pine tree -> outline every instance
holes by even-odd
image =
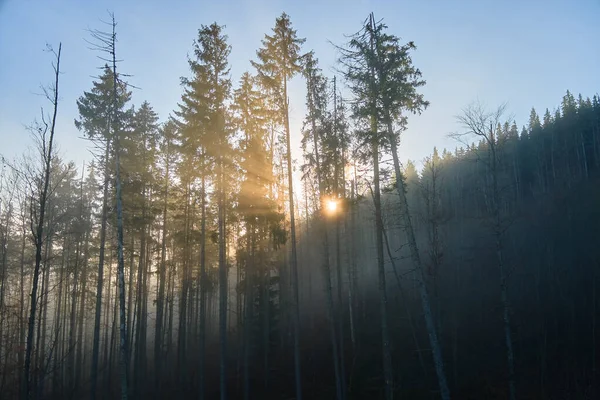
[[[117,87],[118,99],[117,104],[113,104],[113,82],[111,69],[106,65],[103,70],[103,74],[94,82],[91,90],[85,93],[78,99],[77,103],[79,114],[79,120],[75,120],[75,126],[87,136],[101,153],[100,163],[102,166],[104,175],[103,184],[102,209],[100,235],[100,243],[98,263],[95,321],[94,329],[91,370],[91,392],[92,400],[96,395],[97,376],[99,352],[100,326],[104,283],[103,278],[106,248],[106,241],[109,207],[112,202],[112,197],[109,197],[110,181],[113,170],[110,166],[113,156],[112,146],[114,133],[111,123],[111,116],[114,109],[123,114],[124,109],[131,96],[131,92],[122,84]]]
[[[243,287],[246,306],[244,313],[244,336],[243,340],[244,354],[243,374],[244,386],[244,398],[250,398],[250,375],[251,353],[253,346],[253,334],[255,323],[255,304],[258,304],[260,314],[269,299],[264,295],[268,290],[268,281],[270,277],[270,267],[274,246],[272,230],[278,226],[281,216],[277,211],[274,199],[270,198],[270,187],[273,182],[273,165],[269,156],[267,144],[268,130],[268,111],[265,95],[259,90],[256,78],[245,72],[240,79],[239,88],[235,90],[233,108],[236,128],[241,134],[241,167],[243,176],[238,201],[238,211],[245,224],[245,250],[238,248],[238,256],[242,261],[244,272]],[[263,332],[266,336],[265,357],[268,361],[269,325],[268,315],[261,315],[267,324]]]
[[[189,61],[190,67],[195,76],[191,79],[182,79],[187,91],[183,95],[178,115],[183,121],[183,131],[192,147],[202,148],[201,164],[204,168],[209,160],[216,165],[216,177],[215,181],[217,205],[219,249],[219,326],[221,357],[220,373],[221,385],[221,399],[227,399],[227,289],[226,230],[225,189],[225,170],[232,162],[232,155],[229,139],[231,132],[227,106],[230,95],[231,85],[229,74],[228,58],[231,49],[227,42],[227,37],[223,32],[224,27],[214,23],[209,26],[202,26],[198,33],[198,38],[194,45],[195,58]],[[202,185],[203,197],[205,185],[203,181]],[[199,374],[205,373],[202,366]],[[203,384],[200,388],[203,397]]]
[[[256,68],[261,83],[271,94],[278,113],[283,119],[285,134],[289,202],[291,245],[291,257],[290,261],[292,277],[292,294],[293,302],[292,306],[294,337],[294,351],[296,399],[302,400],[300,349],[300,330],[298,277],[293,181],[293,176],[290,139],[288,87],[288,80],[301,71],[300,60],[301,56],[300,49],[305,40],[297,36],[297,32],[292,27],[288,14],[283,13],[276,20],[272,35],[266,35],[262,42],[263,47],[257,51],[258,61],[252,61],[252,65]]]

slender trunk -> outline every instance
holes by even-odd
[[[0,269],[0,277],[2,280],[0,287],[0,356],[2,352],[2,343],[4,323],[4,317],[5,313],[4,306],[4,301],[7,277],[7,263],[8,241],[8,236],[11,220],[12,204],[9,202],[7,213],[5,226],[2,238],[1,251],[2,249],[2,263]],[[2,384],[0,387],[0,395],[4,386],[4,382],[6,375],[6,364],[9,360],[5,358],[5,365],[4,369],[5,373],[2,374]],[[7,346],[8,348],[8,341]]]
[[[79,277],[79,264],[81,241],[81,237],[77,238],[75,261],[73,276],[73,288],[71,296],[70,326],[69,333],[69,339],[68,354],[69,356],[68,367],[69,390],[72,397],[75,387],[75,365],[76,345],[75,341],[77,316],[76,312],[77,304],[77,293]],[[80,210],[80,216],[82,213]]]
[[[41,291],[42,303],[38,315],[38,323],[36,339],[36,348],[39,349],[36,353],[36,357],[33,363],[36,369],[37,374],[34,374],[34,388],[38,387],[38,381],[40,378],[40,373],[44,368],[44,363],[46,346],[47,318],[49,286],[50,260],[52,257],[52,239],[50,236],[46,242],[43,259],[44,258],[46,261],[42,275],[42,286]],[[37,392],[34,392],[33,397],[37,396]]]
[[[268,266],[264,275],[263,290],[263,302],[262,306],[263,322],[262,326],[263,332],[263,361],[264,387],[267,388],[269,380],[269,359],[270,339],[271,335],[270,318],[270,270]]]
[[[24,371],[24,386],[21,397],[26,400],[30,398],[30,372],[36,309],[37,305],[37,293],[39,277],[39,273],[42,261],[42,248],[44,241],[44,220],[47,202],[51,168],[53,142],[58,108],[58,88],[60,69],[60,58],[62,45],[60,43],[56,59],[55,74],[55,82],[52,90],[54,107],[47,152],[45,140],[42,144],[44,152],[43,156],[45,164],[44,169],[43,187],[39,202],[39,216],[36,229],[34,233],[34,238],[36,250],[32,289],[30,299],[30,310],[26,348]],[[33,214],[32,217],[32,230],[33,228]],[[34,208],[32,203],[32,213]]]
[[[222,158],[219,162],[218,182],[218,224],[219,246],[219,326],[220,348],[220,396],[221,400],[227,400],[227,291],[228,287],[227,282],[227,268],[225,256],[225,221],[224,198],[224,177],[223,162]]]
[[[137,319],[134,364],[133,368],[134,374],[133,390],[136,397],[140,397],[141,383],[144,373],[145,365],[144,359],[146,351],[145,340],[146,334],[144,325],[146,316],[145,313],[145,302],[147,269],[146,258],[146,228],[143,224],[140,230],[140,252],[138,268],[138,280],[136,297],[137,305]],[[145,198],[142,198],[142,221],[146,220],[145,202]],[[142,189],[143,197],[145,197],[145,188]]]
[[[184,383],[183,381],[186,374],[185,370],[186,352],[186,337],[187,329],[186,325],[188,289],[189,281],[188,277],[189,261],[188,254],[190,250],[189,241],[190,219],[190,186],[189,182],[185,182],[185,199],[186,203],[184,209],[185,222],[184,227],[184,247],[182,250],[183,258],[182,268],[183,266],[181,292],[180,297],[179,311],[178,347],[178,363],[180,384],[182,387]]]
[[[116,171],[115,175],[116,197],[117,229],[117,272],[119,287],[120,319],[120,352],[121,366],[120,370],[121,386],[121,398],[124,400],[128,399],[127,342],[125,297],[124,259],[123,248],[123,217],[122,194],[120,164],[120,146],[118,120],[116,107],[118,103],[118,95],[117,91],[118,81],[116,67],[116,35],[115,30],[116,24],[113,16],[112,27],[112,39],[111,46],[113,81],[113,126],[115,134],[115,151]]]
[[[500,212],[500,200],[498,182],[497,152],[495,147],[492,143],[491,150],[492,164],[493,204],[494,226],[494,234],[496,238],[496,251],[498,266],[500,270],[501,288],[501,299],[503,310],[503,315],[505,342],[507,350],[507,356],[509,379],[509,396],[510,400],[516,400],[516,390],[514,364],[514,358],[511,329],[510,314],[510,307],[508,297],[508,277],[505,268],[503,258],[502,231],[502,224]]]
[[[423,270],[407,203],[405,186],[398,156],[396,139],[394,136],[392,125],[388,116],[387,128],[387,132],[391,147],[396,178],[397,191],[398,191],[405,233],[407,237],[412,261],[416,269],[417,282],[421,299],[422,307],[432,351],[441,398],[444,400],[450,399],[450,393],[445,374],[442,355],[428,293],[423,274]]]
[[[382,230],[383,234],[386,250],[391,263],[403,304],[406,311],[410,329],[418,356],[421,367],[424,373],[426,373],[425,363],[424,362],[421,349],[416,333],[412,316],[408,302],[404,291],[402,287],[400,277],[397,270],[396,264],[393,257],[390,247],[389,240],[385,229]],[[383,220],[382,223],[383,226]]]
[[[91,400],[96,399],[97,378],[99,351],[100,325],[102,302],[103,280],[106,237],[108,213],[108,191],[110,178],[108,165],[110,152],[110,139],[107,139],[104,160],[105,164],[104,169],[103,201],[102,206],[102,215],[100,235],[99,257],[97,279],[96,303],[94,329],[92,350],[91,381]]]
[[[317,178],[321,200],[318,204],[317,211],[321,221],[320,225],[323,247],[323,270],[325,283],[326,294],[331,340],[336,388],[336,399],[343,400],[344,396],[343,379],[340,366],[340,358],[336,328],[335,323],[335,310],[331,275],[329,241],[327,217],[323,211],[322,203],[325,199],[325,194],[326,190],[322,173],[320,161],[319,144],[320,138],[316,123],[316,119],[314,115],[313,86],[312,78],[309,74],[308,79],[309,103],[309,110],[311,122],[314,152]],[[340,275],[338,273],[338,280]]]
[[[355,297],[356,256],[355,251],[356,242],[355,241],[355,208],[358,206],[353,202],[355,201],[354,190],[354,184],[352,181],[351,194],[351,201],[352,207],[350,211],[350,230],[351,234],[350,241],[350,246],[347,246],[349,253],[350,264],[348,267],[348,278],[349,282],[348,287],[348,301],[349,311],[350,333],[352,346],[352,350],[355,351],[356,345],[354,319],[355,305],[354,307]],[[346,233],[348,230],[347,225],[346,227]]]
[[[127,297],[128,301],[127,306],[127,337],[129,341],[128,343],[133,343],[133,329],[135,322],[135,314],[133,314],[135,307],[132,306],[133,302],[134,274],[135,270],[134,268],[135,254],[134,250],[135,242],[135,237],[132,233],[130,244],[130,251],[128,281],[128,292]],[[128,351],[128,364],[131,357],[131,350],[132,352],[131,345]]]
[[[255,244],[256,228],[255,224],[251,223],[248,226],[247,245],[249,262],[246,263],[245,280],[245,314],[243,323],[244,325],[244,372],[243,376],[244,382],[244,400],[250,400],[250,379],[249,375],[250,363],[250,347],[252,344],[252,337],[251,337],[253,318],[253,307],[254,303],[253,298],[253,283],[254,270],[256,265],[255,254]]]
[[[335,222],[336,263],[338,307],[337,306],[339,356],[340,372],[341,398],[346,399],[346,384],[345,361],[343,319],[343,288],[341,260],[340,241],[340,215],[335,215]],[[337,148],[334,154],[335,177],[334,184],[334,190],[338,202],[341,194],[342,199],[344,195],[340,190],[340,176],[343,188],[344,176],[343,177],[344,166],[343,155],[341,169],[338,157],[339,148]],[[335,76],[333,80],[334,86],[334,122],[333,129],[337,144],[340,146],[342,142],[337,131],[337,100],[336,79]]]
[[[201,181],[201,219],[201,243],[200,266],[200,273],[201,277],[200,286],[200,331],[199,344],[200,348],[199,361],[199,379],[198,383],[199,387],[199,396],[200,400],[204,400],[205,372],[205,355],[206,321],[206,304],[207,288],[206,284],[207,279],[206,268],[206,190],[205,173],[203,168]],[[204,157],[203,159],[203,167],[205,166]]]
[[[102,365],[104,380],[110,379],[110,371],[111,373],[110,365],[107,364],[108,356],[108,343],[109,345],[108,338],[110,317],[111,303],[112,298],[111,293],[112,278],[112,274],[113,268],[112,269],[113,257],[114,253],[111,250],[108,265],[108,277],[107,300],[105,309],[104,314],[104,324],[103,355],[100,359],[100,365]],[[115,297],[115,302],[116,302],[118,297]],[[110,388],[110,385],[105,386]]]
[[[64,237],[62,248],[62,258],[58,286],[57,305],[55,309],[54,326],[54,335],[56,342],[55,347],[62,343],[57,340],[60,336],[61,324],[62,302],[63,284],[65,279],[66,259],[67,261],[70,250],[70,242],[67,242],[67,237]],[[62,389],[59,380],[61,377],[58,368],[58,360],[61,355],[60,347],[54,349],[55,354],[52,372],[52,379],[54,392],[56,393],[58,388]],[[41,388],[40,393],[43,397],[43,391]],[[42,381],[45,379],[42,375]]]
[[[373,140],[372,147],[374,171],[374,192],[375,214],[376,244],[378,271],[381,323],[382,345],[383,368],[385,388],[385,396],[386,400],[393,400],[393,377],[390,340],[389,340],[387,308],[387,299],[386,282],[383,249],[383,230],[381,208],[380,181],[379,172],[379,148],[377,140]],[[377,129],[373,116],[371,127],[374,133]]]
[[[118,314],[119,306],[118,302],[119,290],[118,284],[116,281],[115,283],[114,289],[115,301],[112,308],[113,312],[111,328],[110,327],[111,333],[109,348],[109,358],[107,363],[108,375],[107,387],[112,389],[112,383],[114,363],[116,334],[118,325]]]
[[[160,383],[162,376],[161,372],[162,366],[163,323],[164,313],[165,280],[166,262],[166,244],[167,222],[167,215],[169,180],[169,148],[167,144],[166,169],[164,185],[164,197],[162,218],[163,222],[161,240],[161,258],[159,268],[159,286],[157,300],[156,327],[155,334],[154,361],[154,367],[156,372],[155,379],[155,398],[159,397],[160,387]]]
[[[81,378],[81,374],[83,369],[83,358],[84,338],[83,338],[85,330],[84,322],[85,306],[87,290],[87,273],[89,253],[90,230],[86,227],[85,246],[84,244],[83,264],[81,274],[82,278],[79,311],[77,346],[77,354],[75,374],[76,374],[74,387],[79,387],[79,383]]]
[[[26,234],[25,216],[23,214],[22,240],[21,241],[20,268],[20,282],[19,325],[19,340],[18,363],[19,369],[24,368],[24,352],[22,351],[25,345],[25,311],[26,307],[25,302],[25,281],[24,283],[25,275],[24,269],[25,263],[25,256]],[[24,384],[23,378],[23,374],[19,374],[19,388],[22,388]]]
[[[597,387],[597,362],[596,358],[597,348],[597,338],[596,334],[597,326],[597,283],[597,268],[595,268],[592,277],[592,341],[591,345],[592,351],[592,398],[596,397]]]
[[[290,260],[292,280],[293,318],[294,344],[295,385],[296,387],[296,400],[302,400],[300,346],[300,324],[298,274],[297,265],[296,231],[295,226],[295,217],[293,187],[293,176],[290,137],[289,110],[289,101],[287,93],[287,79],[284,79],[284,90],[283,97],[285,102],[284,109],[285,128],[286,138],[286,148],[287,170],[289,190],[290,223],[291,243],[291,258]]]

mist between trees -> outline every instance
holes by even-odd
[[[216,23],[200,26],[189,57],[189,76],[183,77],[181,102],[161,122],[149,103],[131,104],[132,85],[127,82],[126,54],[120,54],[114,15],[103,30],[92,30],[86,39],[104,67],[78,99],[61,99],[59,89],[61,52],[68,48],[52,49],[53,84],[43,90],[50,104],[30,127],[33,151],[13,160],[2,158],[0,177],[0,399],[156,398],[245,399],[535,399],[594,398],[598,397],[597,296],[600,262],[600,97],[576,98],[568,91],[553,114],[547,108],[541,119],[533,108],[528,122],[520,129],[506,112],[507,106],[467,105],[457,119],[456,150],[433,151],[418,172],[413,162],[400,163],[397,151],[410,114],[426,114],[429,103],[419,91],[426,81],[411,59],[416,44],[403,42],[371,14],[346,43],[331,45],[338,54],[337,76],[326,76],[284,12],[260,44],[252,68],[235,83],[229,75],[227,29]],[[74,122],[96,156],[81,169],[54,151],[62,136],[54,123],[64,101],[77,101],[79,116]],[[290,132],[288,81],[298,75],[305,81],[307,114],[301,132]],[[294,187],[290,142],[290,135],[302,135],[301,187]],[[341,84],[349,89],[350,96],[341,97]]]

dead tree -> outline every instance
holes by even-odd
[[[504,331],[508,369],[509,399],[516,400],[516,390],[514,364],[514,357],[512,341],[510,313],[510,306],[508,296],[508,275],[506,266],[504,262],[504,255],[503,234],[507,226],[507,221],[501,210],[501,192],[499,186],[500,169],[498,128],[506,110],[506,104],[501,105],[495,111],[487,111],[480,102],[476,102],[464,109],[461,115],[457,117],[458,122],[464,127],[464,132],[452,135],[458,139],[470,136],[477,136],[485,140],[487,147],[487,165],[491,179],[491,185],[485,188],[489,195],[489,211],[491,218],[491,228],[495,241],[497,264],[500,274],[500,284]]]
[[[43,165],[41,181],[41,190],[38,197],[38,210],[34,205],[33,199],[37,195],[32,192],[31,214],[31,229],[34,243],[36,249],[32,288],[30,298],[30,309],[23,376],[23,388],[21,396],[24,400],[29,399],[31,391],[30,378],[31,359],[37,302],[37,295],[40,267],[41,269],[43,246],[45,242],[44,221],[48,199],[53,145],[58,108],[60,61],[62,44],[59,43],[58,53],[49,48],[56,57],[56,61],[53,67],[55,78],[54,85],[48,89],[43,90],[46,96],[53,106],[53,113],[50,125],[46,122],[42,109],[42,124],[38,126],[38,135]]]

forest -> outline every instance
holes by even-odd
[[[325,72],[286,12],[281,14],[258,46],[250,69],[235,81],[231,77],[227,28],[217,23],[201,25],[188,54],[189,74],[181,78],[181,99],[170,114],[159,116],[147,101],[134,106],[126,54],[120,53],[116,18],[87,33],[86,41],[98,57],[99,68],[79,98],[61,98],[63,45],[49,46],[46,106],[29,127],[31,149],[19,157],[0,156],[0,399],[335,399],[596,399],[600,394],[597,286],[600,280],[600,96],[585,97],[568,91],[542,112],[531,109],[529,120],[517,125],[504,104],[489,106],[475,99],[456,116],[455,149],[432,150],[419,169],[414,161],[401,161],[399,153],[410,115],[426,115],[429,102],[421,92],[427,78],[412,61],[418,45],[399,37],[371,13],[345,43],[330,44],[338,59],[335,73]],[[55,123],[64,102],[76,102],[79,115],[73,122],[95,157],[81,167],[56,151],[62,135]],[[304,82],[306,113],[300,133],[290,129],[289,81],[295,77]],[[290,136],[301,135],[302,159],[293,160]]]

